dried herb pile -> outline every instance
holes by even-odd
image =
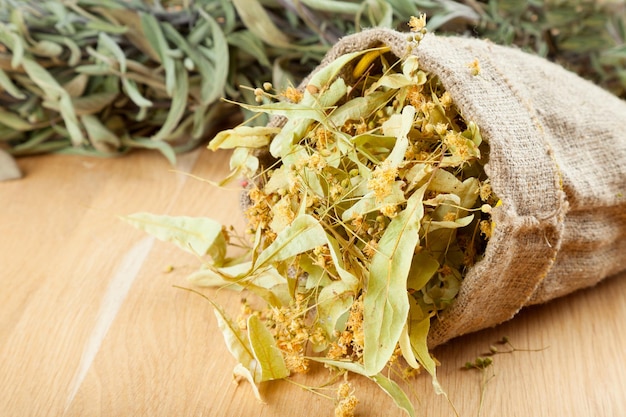
[[[311,361],[320,362],[339,373],[347,371],[371,378],[410,415],[415,414],[410,401],[389,375],[409,375],[422,368],[429,371],[438,390],[435,363],[428,352],[427,337],[431,320],[455,298],[465,271],[480,259],[493,227],[489,214],[498,201],[482,168],[488,160],[488,148],[475,124],[464,119],[436,76],[421,70],[417,57],[409,55],[399,60],[384,47],[343,55],[312,76],[304,90],[275,90],[271,84],[255,90],[258,105],[241,104],[252,112],[284,117],[283,127],[242,125],[219,133],[210,144],[211,149],[233,149],[231,178],[243,176],[250,179],[247,240],[211,219],[161,216],[139,213],[126,218],[131,224],[207,259],[200,270],[189,278],[198,285],[247,290],[264,300],[267,306],[257,310],[244,302],[242,313],[236,320],[214,304],[220,327],[230,351],[239,363],[234,372],[254,384],[309,371]],[[337,403],[338,415],[350,415],[356,402],[350,394]],[[415,46],[425,31],[425,17],[411,19]],[[234,259],[227,256],[228,243],[247,246],[247,253]],[[277,162],[265,167],[258,156],[268,150]],[[477,62],[466,69],[475,75],[481,71]]]
[[[157,148],[172,161],[176,153],[190,149],[208,139],[207,134],[219,124],[235,124],[230,118],[239,111],[219,99],[223,97],[254,104],[255,94],[238,86],[270,82],[280,90],[296,84],[315,67],[328,48],[340,37],[365,27],[380,26],[404,29],[406,17],[424,12],[430,16],[429,27],[441,33],[458,33],[489,38],[500,44],[515,44],[556,61],[607,88],[619,97],[626,97],[625,3],[618,1],[563,1],[553,0],[521,2],[507,0],[438,2],[427,0],[314,1],[200,0],[149,1],[131,0],[44,0],[0,0],[0,145],[14,155],[53,152],[68,152],[101,155],[121,154],[133,148]],[[256,124],[263,124],[267,119],[257,118]]]

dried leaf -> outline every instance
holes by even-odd
[[[139,107],[152,107],[153,103],[149,100],[142,96],[138,89],[135,81],[127,78],[122,78],[121,80],[124,91],[133,102]]]
[[[406,285],[409,290],[416,291],[421,290],[428,282],[440,267],[440,263],[426,250],[422,250],[414,255],[412,261],[410,270]]]
[[[229,72],[229,65],[230,55],[228,43],[224,34],[220,26],[210,14],[206,13],[203,9],[199,9],[200,13],[207,22],[208,20],[211,30],[211,35],[212,43],[211,54],[209,58],[213,64],[213,75],[211,79],[207,80],[206,87],[208,91],[203,91],[202,98],[204,104],[210,103],[220,98],[224,93]]]
[[[251,378],[246,378],[255,386],[262,379],[261,368],[256,360],[249,340],[247,334],[240,330],[238,326],[228,317],[221,307],[207,297],[205,297],[213,306],[218,326],[221,331],[228,349],[231,354],[237,361],[238,365],[247,370]]]
[[[212,257],[216,265],[222,263],[226,254],[226,242],[221,224],[213,219],[199,217],[155,215],[148,213],[136,213],[122,218],[134,226],[156,237],[161,240],[173,243],[184,250],[200,256],[207,254]]]
[[[6,110],[0,107],[0,124],[10,128],[17,131],[27,131],[32,130],[34,126],[28,121],[23,119],[16,114]]]
[[[446,394],[436,377],[436,363],[432,358],[428,349],[427,340],[430,327],[430,317],[428,316],[419,320],[411,320],[409,323],[408,331],[413,352],[421,365],[432,376],[432,383],[437,394]]]
[[[268,68],[272,68],[272,64],[269,60],[262,41],[251,32],[247,30],[243,30],[227,34],[227,40],[228,44],[236,48],[241,53],[249,54],[263,66]]]
[[[104,32],[100,32],[98,39],[98,44],[99,50],[105,50],[109,51],[116,60],[119,66],[119,70],[122,74],[126,73],[127,67],[126,57],[124,52],[120,46],[107,34]]]
[[[252,314],[247,320],[248,336],[254,357],[257,363],[261,368],[261,374],[260,379],[256,381],[258,383],[266,381],[285,378],[289,375],[289,371],[286,366],[284,359],[277,346],[274,337],[257,315]]]
[[[345,329],[345,315],[350,309],[354,302],[354,287],[341,280],[334,281],[322,288],[317,298],[318,320],[320,325],[328,335],[333,335],[337,331],[341,331]],[[343,325],[338,324],[343,317],[344,321]]]
[[[166,137],[174,130],[182,118],[185,112],[187,106],[189,85],[188,80],[188,75],[181,62],[177,61],[174,66],[175,67],[176,81],[177,88],[173,93],[171,105],[167,115],[167,117],[159,131],[150,139],[157,141],[163,140]]]
[[[86,74],[78,74],[73,78],[69,81],[63,84],[63,88],[73,99],[79,97],[83,95],[88,84],[89,78]]]
[[[290,49],[294,46],[289,38],[282,33],[274,24],[263,7],[258,0],[231,0],[237,11],[239,16],[247,28],[259,38],[269,45]]]
[[[158,55],[159,60],[165,71],[166,87],[166,91],[169,96],[173,95],[175,89],[182,87],[176,84],[176,73],[175,62],[171,55],[169,46],[162,30],[161,25],[154,15],[146,13],[140,13],[142,29],[147,39]]]
[[[316,219],[309,215],[300,215],[276,237],[275,241],[260,254],[255,263],[254,269],[258,269],[267,265],[271,262],[277,262],[286,259],[315,248],[322,245],[327,242],[326,234],[322,227]]]
[[[111,152],[120,146],[119,138],[102,124],[98,118],[92,115],[83,115],[80,119],[87,133],[89,139],[93,146],[98,150],[106,152]]]
[[[384,106],[397,93],[391,89],[390,91],[380,92],[374,92],[363,97],[358,97],[350,100],[332,112],[332,113],[329,119],[330,123],[340,127],[350,120],[359,120],[369,118],[371,114]]]
[[[0,87],[13,97],[20,100],[26,99],[26,95],[15,85],[11,79],[4,70],[0,69]]]
[[[255,381],[255,378],[251,371],[244,366],[240,363],[238,363],[233,370],[233,374],[235,377],[242,378],[249,382],[253,390],[254,395],[256,399],[262,403],[264,403],[262,398],[258,387]]]
[[[168,161],[171,165],[175,165],[176,161],[176,154],[171,145],[164,141],[154,141],[150,139],[144,138],[132,138],[124,136],[120,138],[122,144],[131,148],[147,149],[156,150],[160,152]]]
[[[119,95],[119,92],[104,92],[100,93],[96,93],[71,99],[77,115],[79,116],[96,114],[99,113],[114,102]]]
[[[261,127],[239,126],[232,129],[224,130],[219,132],[210,143],[208,148],[212,150],[223,149],[232,149],[237,147],[250,148],[261,148],[267,146],[270,142],[271,138],[279,132],[281,128],[273,127]]]
[[[409,305],[406,284],[415,248],[419,240],[420,221],[424,212],[422,201],[425,190],[424,185],[407,200],[407,207],[391,221],[379,242],[377,251],[371,262],[367,290],[364,300],[364,334],[365,338],[364,355],[364,366],[368,375],[376,375],[385,367],[395,348],[407,319],[409,310]]]
[[[474,219],[474,215],[470,213],[470,215],[457,219],[453,221],[430,221],[426,227],[429,233],[443,228],[448,229],[456,229],[468,226]]]

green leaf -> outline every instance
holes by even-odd
[[[287,259],[291,257],[327,243],[327,237],[323,228],[315,218],[309,215],[300,215],[294,220],[292,224],[286,227],[283,231],[279,233],[274,242],[261,253],[255,262],[254,269],[260,268],[272,262],[276,262]]]
[[[176,154],[170,144],[164,141],[154,141],[150,139],[144,138],[138,138],[120,137],[122,144],[131,148],[139,148],[156,150],[160,152],[168,161],[172,165],[176,165]]]
[[[1,124],[10,128],[17,131],[28,131],[33,129],[34,127],[31,123],[23,119],[16,114],[10,111],[0,108],[0,124]]]
[[[228,43],[220,26],[213,17],[200,8],[198,8],[200,14],[205,20],[209,22],[211,28],[212,42],[211,60],[214,66],[214,75],[212,79],[208,80],[207,87],[213,87],[202,95],[204,104],[208,104],[223,96],[229,73],[229,48]]]
[[[225,341],[227,348],[231,354],[239,363],[243,367],[248,370],[252,378],[253,386],[261,380],[261,369],[256,361],[250,342],[246,333],[240,330],[238,326],[232,322],[220,306],[211,300],[205,297],[213,306],[218,326],[221,331]]]
[[[407,200],[407,207],[391,221],[379,242],[378,249],[371,262],[367,290],[364,299],[364,366],[368,375],[374,375],[378,373],[385,367],[395,348],[407,319],[409,310],[409,304],[406,283],[414,253],[419,237],[420,221],[424,213],[422,201],[426,187],[424,185]]]
[[[25,54],[24,40],[17,34],[11,31],[10,26],[4,23],[0,23],[0,42],[11,50],[11,69],[17,69],[21,65]]]
[[[58,101],[60,113],[63,119],[73,145],[78,146],[82,145],[85,141],[78,119],[73,106],[71,97],[63,90]]]
[[[278,47],[293,49],[294,45],[287,36],[280,31],[272,21],[264,8],[258,0],[231,0],[237,10],[239,17],[248,29],[267,44]]]
[[[82,52],[78,44],[68,37],[64,37],[61,41],[70,51],[70,55],[68,61],[67,60],[68,65],[73,67],[79,64],[82,56]]]
[[[187,107],[189,86],[187,72],[183,66],[182,62],[178,61],[175,64],[176,83],[177,88],[172,94],[173,96],[167,116],[161,128],[151,139],[155,141],[161,141],[171,133],[176,127],[185,113]]]
[[[327,109],[334,105],[344,96],[347,91],[347,86],[342,78],[339,78],[326,87],[318,94],[312,94],[308,91],[305,91],[303,98],[297,105],[290,108],[282,107],[284,115],[289,119],[282,129],[271,142],[269,152],[275,157],[284,157],[290,154],[294,143],[303,137],[308,130],[313,120],[318,121],[323,124],[327,123],[327,118],[323,110]],[[274,106],[273,112],[281,111],[281,106]],[[327,75],[325,67],[321,72]],[[323,81],[326,78],[322,77],[319,81]],[[276,103],[280,105],[287,103]]]
[[[393,149],[387,159],[392,167],[397,167],[401,164],[405,157],[405,154],[408,148],[409,144],[408,134],[412,128],[414,121],[416,110],[413,106],[408,105],[403,108],[401,115],[393,115],[391,119],[395,116],[399,119],[399,127],[394,132],[397,139],[396,143]]]
[[[289,371],[286,366],[283,356],[277,346],[274,338],[271,333],[258,317],[254,314],[249,317],[247,322],[248,332],[248,338],[255,358],[257,362],[261,367],[261,378],[256,382],[262,382],[270,380],[281,379],[289,376]]]
[[[12,82],[11,78],[7,75],[5,71],[0,68],[0,86],[9,94],[13,97],[17,99],[22,100],[26,99],[26,95]]]
[[[209,254],[216,264],[220,264],[225,258],[227,244],[222,229],[222,225],[218,222],[209,218],[180,216],[155,215],[148,213],[136,213],[122,218],[134,226],[152,235],[161,240],[173,243],[184,250],[197,255]]]
[[[198,51],[196,45],[192,46],[187,41],[184,36],[179,33],[170,23],[164,23],[163,28],[167,37],[182,50],[193,63],[194,68],[200,75],[200,88],[199,101],[203,104],[197,108],[206,107],[217,99],[223,89],[219,87],[219,82],[217,81],[213,65],[208,58]],[[210,23],[206,22],[207,29]],[[193,88],[191,93],[194,94]]]
[[[58,82],[47,70],[34,60],[30,58],[24,58],[22,61],[22,65],[25,71],[34,83],[42,89],[46,95],[46,96],[57,101],[61,95],[65,91]]]
[[[117,92],[103,92],[101,93],[95,93],[90,95],[74,98],[72,100],[75,111],[78,116],[95,114],[100,112],[108,106],[112,104],[119,95]]]
[[[393,399],[394,403],[401,409],[405,411],[410,417],[415,417],[415,411],[413,405],[410,400],[406,394],[400,387],[397,383],[381,374],[379,374],[371,377],[372,380],[377,383],[382,390]]]
[[[86,23],[86,27],[90,29],[94,30],[100,33],[108,32],[109,33],[118,35],[122,35],[127,33],[129,29],[126,27],[113,24],[103,21],[104,20],[91,19]]]
[[[468,226],[474,219],[474,215],[470,213],[470,215],[457,219],[453,221],[432,221],[428,222],[428,227],[427,225],[428,232],[432,232],[441,229],[456,229]]]
[[[253,127],[247,126],[239,126],[232,129],[224,130],[219,132],[211,141],[207,147],[212,150],[223,149],[231,149],[239,147],[250,148],[261,148],[267,146],[270,142],[271,138],[280,131],[280,128],[274,127],[257,126]]]
[[[124,90],[128,96],[137,106],[142,107],[150,107],[154,104],[149,100],[143,97],[139,91],[136,82],[127,78],[121,78],[122,85]]]
[[[97,149],[102,151],[109,152],[116,150],[120,145],[119,138],[105,126],[101,122],[96,116],[90,115],[83,115],[80,119],[87,132],[87,135],[92,145]]]
[[[437,394],[445,394],[445,392],[438,381],[436,375],[436,364],[429,352],[427,342],[428,335],[430,327],[430,317],[428,316],[419,320],[410,320],[408,331],[411,344],[414,353],[418,361],[431,376],[433,385]]]
[[[357,97],[350,100],[332,112],[329,122],[337,126],[343,126],[348,120],[356,120],[369,119],[371,115],[379,109],[386,105],[389,100],[397,93],[392,90],[382,92],[374,92],[363,97]]]
[[[271,69],[272,64],[268,58],[267,53],[260,39],[248,30],[241,30],[228,34],[227,39],[228,43],[240,51],[238,52],[249,54],[263,66]]]
[[[342,331],[338,326],[339,320],[349,311],[354,301],[354,288],[346,284],[346,282],[339,280],[331,283],[322,288],[317,298],[317,317],[319,324],[328,335],[333,335],[337,330]]]
[[[357,51],[343,55],[334,60],[324,67],[313,73],[311,78],[307,85],[316,87],[320,90],[330,84],[331,81],[335,79],[341,70],[352,60],[370,51],[368,50],[364,50],[362,51]]]
[[[163,32],[159,21],[151,14],[145,13],[141,13],[141,25],[147,39],[157,53],[161,64],[162,64],[165,71],[166,85],[166,92],[170,97],[174,93],[174,89],[182,87],[176,83],[176,71],[174,59],[170,55],[171,51]]]
[[[362,5],[348,1],[326,0],[302,0],[301,3],[315,10],[323,11],[331,13],[340,14],[348,14],[357,15],[362,12]]]
[[[428,282],[440,267],[440,263],[426,250],[423,250],[413,256],[411,267],[407,281],[407,288],[417,291],[421,290]]]
[[[119,65],[119,69],[122,74],[126,73],[127,66],[126,57],[121,47],[108,35],[104,32],[100,32],[98,39],[99,48],[103,48],[109,51],[112,55],[117,61]]]

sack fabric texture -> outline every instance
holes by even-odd
[[[371,29],[341,39],[328,53],[316,71],[343,54],[385,45],[397,56],[417,55],[421,69],[438,76],[465,119],[476,123],[490,147],[489,161],[485,168],[494,192],[503,202],[491,212],[496,226],[483,258],[467,272],[456,300],[432,323],[428,344],[432,348],[457,336],[496,325],[510,319],[523,307],[544,302],[595,284],[626,269],[626,102],[557,65],[514,48],[499,46],[484,40],[427,34],[416,47],[409,34],[385,29]],[[351,71],[348,67],[343,75],[349,79]],[[477,73],[471,68],[476,62],[480,69]]]

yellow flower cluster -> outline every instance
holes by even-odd
[[[354,411],[358,403],[358,400],[354,394],[354,390],[349,383],[346,382],[341,384],[338,388],[337,393],[337,402],[334,413],[335,417],[354,417]]]
[[[305,319],[307,310],[306,305],[306,301],[302,295],[298,294],[293,304],[286,307],[273,307],[267,313],[266,324],[272,332],[276,341],[276,344],[283,354],[286,366],[291,372],[302,373],[308,372],[309,368],[309,361],[306,357],[305,353],[306,347],[310,337],[310,331]]]
[[[363,357],[364,338],[363,319],[364,312],[363,307],[363,300],[362,295],[357,298],[351,307],[345,330],[339,333],[335,341],[331,343],[327,356],[329,359],[350,359],[355,362],[361,362]]]
[[[380,202],[389,195],[393,183],[395,182],[398,172],[397,168],[392,166],[386,161],[375,168],[367,184],[368,188],[375,193],[376,201]]]

